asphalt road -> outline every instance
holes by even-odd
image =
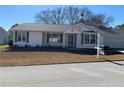
[[[89,86],[91,87],[100,86],[98,87],[103,86],[107,87],[110,86],[123,86],[124,88],[124,62],[112,62],[114,63],[108,62],[101,62],[97,63],[84,63],[70,64],[66,64],[48,65],[30,66],[26,66],[8,67],[0,67],[0,86],[19,86],[23,87],[28,86],[32,86],[36,87],[39,86],[48,87],[46,86],[53,87],[74,87],[72,86],[79,87],[84,87]]]

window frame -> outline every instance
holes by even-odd
[[[81,42],[81,44],[86,45],[93,45],[97,44],[97,33],[82,33],[82,37],[83,35],[82,39],[83,39]],[[84,43],[86,42],[85,39],[86,35],[89,35],[89,42],[88,43]],[[92,42],[91,39],[92,39],[91,36],[94,35],[95,35],[94,41],[96,42],[94,43],[90,43]]]
[[[22,40],[22,35],[20,31],[18,31],[17,34],[17,42],[21,42]]]
[[[84,35],[84,44],[90,44],[90,34],[86,34]],[[86,39],[88,40],[86,41]],[[87,36],[87,38],[86,37]],[[86,43],[87,42],[87,43]]]
[[[15,42],[19,42],[26,43],[27,42],[28,44],[29,40],[29,32],[25,31],[27,32],[16,31],[15,34],[17,34],[17,37],[15,36]],[[17,41],[16,39],[17,38]],[[25,38],[25,39],[24,40],[24,38]]]
[[[47,33],[47,43],[62,43],[62,40],[63,38],[62,38],[62,33],[58,33],[57,35],[56,33]],[[54,41],[56,39],[56,41]],[[51,40],[50,40],[51,39]],[[53,41],[52,41],[53,40]]]
[[[27,32],[22,32],[22,39],[21,37],[22,41],[22,42],[26,42],[27,40]]]
[[[95,34],[91,34],[90,37],[91,37],[90,40],[90,44],[97,44],[97,35]],[[94,41],[93,42],[95,43],[92,43],[92,38],[93,40],[92,36],[94,36]]]

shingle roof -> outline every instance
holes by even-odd
[[[94,26],[90,25],[80,24],[83,26],[87,28],[88,30],[89,28],[89,31],[102,32],[104,30],[101,30]]]
[[[62,32],[67,30],[73,25],[65,25],[67,24],[63,25],[51,24],[43,24],[29,23],[23,23],[25,24],[21,24],[11,29],[13,31],[17,31],[15,30],[20,31],[43,31],[41,32],[45,31],[46,33],[46,31],[53,32]]]
[[[92,31],[97,32],[103,32],[103,30],[101,30],[93,26],[89,25],[82,24],[82,23],[74,25],[62,24],[64,25],[56,24],[44,24],[30,23],[23,23],[25,24],[21,24],[11,29],[13,31],[35,31],[50,32],[62,32],[66,31],[71,28],[72,28],[76,29],[82,32],[86,31],[89,32],[94,32]]]
[[[91,30],[86,27],[87,26],[82,25],[82,23],[78,24],[77,24],[72,27],[81,31],[89,31]]]
[[[8,34],[8,33],[5,29],[0,26],[0,35],[3,34],[9,35]]]

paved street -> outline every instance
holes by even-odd
[[[8,67],[0,67],[0,86],[44,86],[44,87],[48,86],[52,87],[54,86],[69,87],[76,86],[74,87],[81,86],[120,86],[124,86],[124,62],[101,62],[97,63],[84,63],[70,64],[66,64],[48,65],[30,66],[26,66]]]

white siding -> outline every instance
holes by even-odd
[[[2,31],[0,31],[0,44],[4,44],[7,43],[8,38],[8,34],[6,32]]]
[[[37,45],[42,46],[42,32],[37,32],[33,31],[35,32],[29,32],[29,42],[28,43],[26,42],[17,42],[19,41],[15,42],[15,33],[13,38],[14,44],[15,45],[19,45],[17,46],[24,47],[26,45],[28,45],[32,47],[36,47]],[[17,33],[18,33],[18,32],[17,31]]]
[[[37,45],[42,46],[42,32],[37,32],[33,31],[35,32],[29,32],[29,41],[28,45],[33,46],[31,47],[36,47]]]
[[[0,35],[0,44],[4,44],[5,42],[5,36],[1,34]]]
[[[124,33],[122,33],[118,32],[120,33],[110,34],[110,33],[105,36],[104,37],[104,45],[109,46],[112,48],[124,48]]]

